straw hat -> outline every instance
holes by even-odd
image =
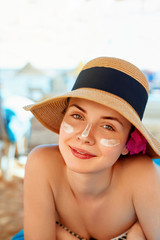
[[[142,119],[145,108],[148,98],[149,89],[148,82],[145,76],[137,67],[130,63],[124,60],[115,58],[107,57],[101,57],[92,60],[85,65],[78,76],[76,81],[73,87],[72,91],[60,96],[48,99],[39,103],[27,106],[23,109],[30,110],[39,121],[46,127],[54,132],[59,133],[60,125],[64,115],[64,110],[68,103],[66,99],[70,97],[81,98],[94,101],[98,103],[102,104],[115,110],[125,117],[127,119],[143,134],[147,141],[147,154],[154,158],[160,157],[160,144],[142,124]]]

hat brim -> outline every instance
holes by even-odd
[[[146,139],[148,143],[147,146],[147,154],[153,158],[160,158],[160,142],[152,136],[152,134],[145,128],[140,119],[138,115],[131,105],[124,100],[110,93],[105,92],[100,90],[87,88],[80,88],[60,96],[48,99],[36,104],[30,105],[23,108],[32,112],[33,114],[45,127],[58,134],[59,132],[60,126],[64,116],[64,110],[67,106],[68,102],[67,101],[68,98],[82,98],[88,100],[94,101],[101,104],[111,108],[117,111],[123,116],[133,125],[139,130]]]

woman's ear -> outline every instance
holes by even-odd
[[[128,151],[126,144],[123,149],[121,154],[123,155],[127,155],[129,153],[129,149]]]

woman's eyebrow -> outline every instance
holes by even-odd
[[[116,121],[121,125],[123,126],[123,124],[118,118],[109,116],[103,116],[102,119],[104,119]]]
[[[82,112],[86,113],[86,109],[85,111],[83,108],[76,104],[72,104],[68,106],[71,107],[75,107],[82,111]]]

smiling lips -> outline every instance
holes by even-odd
[[[89,159],[95,157],[97,156],[95,155],[90,153],[82,149],[77,148],[73,148],[70,146],[71,151],[74,156],[81,159]]]

